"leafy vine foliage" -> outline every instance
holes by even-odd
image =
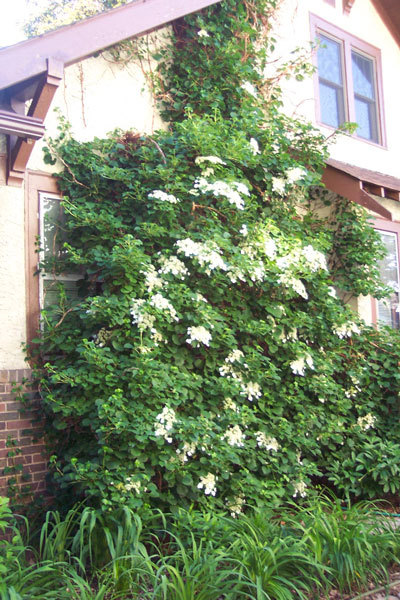
[[[309,124],[285,117],[280,111],[279,88],[263,80],[262,70],[274,43],[268,25],[277,3],[273,0],[225,0],[175,24],[171,43],[158,52],[154,86],[170,127],[150,137],[128,132],[87,143],[77,142],[64,122],[46,157],[51,163],[56,152],[67,167],[58,177],[67,216],[65,252],[46,270],[81,273],[78,298],[70,299],[60,283],[60,302],[44,312],[45,329],[36,346],[41,391],[53,452],[53,481],[68,494],[84,494],[106,510],[118,505],[170,507],[212,502],[236,515],[245,506],[304,496],[321,484],[331,484],[344,493],[366,495],[398,490],[399,382],[398,366],[400,355],[397,333],[366,327],[338,297],[342,292],[384,294],[375,265],[383,251],[363,212],[342,199],[319,192],[318,186],[326,150],[323,139]]]

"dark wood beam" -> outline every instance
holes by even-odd
[[[47,73],[38,83],[37,88],[32,100],[26,119],[43,123],[63,75],[63,66],[58,62],[48,58],[47,65]],[[34,147],[34,139],[25,134],[24,137],[20,134],[12,148],[10,148],[9,159],[9,173],[7,181],[9,185],[21,185],[27,164]],[[44,125],[42,134],[44,134]]]
[[[174,20],[218,2],[221,0],[136,0],[125,5],[20,43],[0,50],[0,89],[5,89],[19,82],[24,81],[46,72],[47,68],[47,58],[51,57],[66,66],[72,64],[108,47],[166,24]]]
[[[44,135],[45,129],[42,119],[29,116],[21,115],[20,114],[7,111],[0,111],[0,133],[6,134],[6,135],[21,136],[34,140],[40,139]]]
[[[322,182],[329,190],[354,202],[378,214],[386,219],[392,220],[392,215],[390,211],[381,206],[379,202],[362,189],[362,182],[358,179],[346,173],[328,165],[327,164],[322,178]]]

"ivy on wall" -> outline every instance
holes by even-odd
[[[60,302],[44,312],[45,329],[37,344],[40,386],[52,449],[53,479],[60,493],[85,495],[106,509],[117,505],[170,507],[213,502],[235,514],[250,505],[303,497],[321,484],[329,484],[346,493],[365,495],[398,490],[398,434],[399,350],[397,333],[367,328],[337,297],[338,290],[383,296],[375,261],[383,251],[363,212],[346,201],[317,191],[326,152],[324,139],[308,124],[282,115],[278,81],[263,81],[262,72],[274,43],[269,25],[277,3],[273,0],[228,0],[175,23],[171,44],[157,52],[158,69],[153,82],[169,128],[150,137],[128,131],[88,143],[77,143],[65,122],[46,153],[49,163],[59,156],[67,167],[58,177],[67,219],[65,251],[58,259],[43,266],[56,272],[82,272],[78,298],[70,299],[60,284]],[[303,65],[292,62],[286,69],[300,77]],[[331,206],[321,217],[320,205]]]

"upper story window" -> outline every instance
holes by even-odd
[[[382,92],[380,58],[379,50],[316,17],[312,16],[311,21],[314,39],[320,41],[317,53],[317,120],[322,124],[336,128],[347,121],[358,123],[355,136],[380,145],[384,145],[384,136],[383,117],[381,109],[382,103]]]

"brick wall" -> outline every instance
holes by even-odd
[[[45,491],[45,479],[47,463],[44,450],[44,443],[41,437],[41,425],[35,421],[35,410],[36,394],[29,389],[27,391],[30,401],[28,407],[16,400],[15,395],[12,391],[13,384],[21,385],[22,381],[29,378],[31,373],[30,369],[21,369],[17,370],[0,370],[0,495],[8,495],[10,483],[23,493],[33,494]]]

